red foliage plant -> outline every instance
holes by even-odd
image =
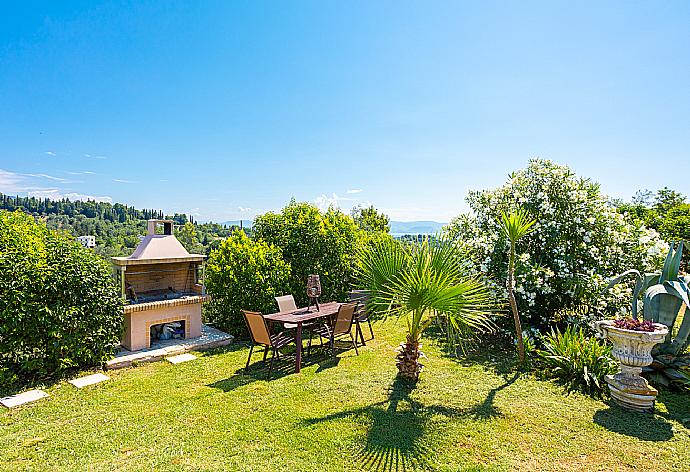
[[[642,321],[630,318],[626,318],[624,319],[619,319],[614,321],[614,326],[618,328],[636,331],[650,332],[654,332],[656,329],[653,323],[648,320]]]

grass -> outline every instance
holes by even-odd
[[[402,338],[401,326],[390,323],[374,325],[378,336],[355,356],[353,351],[342,352],[335,363],[324,357],[311,362],[299,375],[289,374],[289,363],[269,382],[257,366],[247,374],[242,371],[248,350],[244,344],[201,354],[197,360],[177,365],[157,363],[109,373],[113,380],[80,391],[63,382],[48,388],[51,398],[11,411],[0,411],[0,470],[217,470],[248,471],[279,470],[314,471],[393,470],[636,470],[686,470],[690,460],[690,402],[687,396],[662,393],[656,415],[631,413],[579,394],[565,395],[562,389],[552,383],[510,371],[507,354],[494,351],[458,361],[446,357],[432,341],[424,347],[429,356],[421,380],[414,389],[395,380],[394,349]]]

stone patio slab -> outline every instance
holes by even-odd
[[[97,373],[92,375],[70,380],[68,382],[79,389],[111,379],[103,373]]]
[[[106,369],[110,370],[128,367],[142,363],[153,362],[160,361],[167,357],[185,353],[189,351],[200,351],[210,349],[227,345],[233,342],[234,338],[233,336],[212,327],[203,324],[201,337],[189,339],[161,341],[157,343],[150,348],[137,351],[130,351],[123,349],[112,359],[106,362]]]
[[[45,392],[41,390],[31,390],[22,393],[6,397],[0,399],[0,403],[7,408],[12,408],[44,398],[50,396]]]
[[[166,360],[172,364],[177,364],[197,359],[197,357],[192,354],[188,353],[184,353],[184,354],[175,355],[175,356],[166,357]]]

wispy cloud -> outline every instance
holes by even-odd
[[[87,154],[83,154],[84,157],[94,159],[107,159],[107,157],[102,155],[96,155],[85,153]]]
[[[36,174],[28,173],[30,174],[25,174],[25,175],[30,177],[41,178],[57,182],[64,183],[68,183],[72,182],[70,180],[59,177],[54,176],[42,173]]]
[[[349,189],[345,192],[348,194],[357,194],[362,192],[362,189]]]
[[[67,174],[74,175],[96,175],[96,173],[91,171],[79,171],[77,172],[67,172]]]
[[[26,179],[21,175],[13,172],[7,171],[0,169],[0,192],[7,194],[12,194],[25,191],[23,182]]]
[[[50,156],[54,156],[53,157],[57,155],[55,152],[51,151],[46,151],[43,153]]]
[[[55,188],[47,188],[34,185],[31,184],[31,178],[48,178],[48,180],[58,179],[58,183],[66,183],[66,179],[52,178],[46,174],[20,174],[0,169],[0,192],[7,194],[24,194],[38,198],[47,198],[57,200],[67,198],[72,201],[81,200],[92,200],[112,203],[112,198],[109,196],[103,196],[89,195],[71,191],[66,191]]]
[[[113,182],[119,183],[130,184],[135,184],[139,182],[135,181],[122,179],[113,179]]]
[[[248,207],[238,206],[238,211],[242,213],[252,212],[253,210],[253,209]]]
[[[70,192],[64,193],[57,189],[39,189],[35,190],[28,191],[28,196],[39,198],[46,198],[54,200],[60,200],[66,198],[73,201],[81,200],[79,201],[93,200],[99,202],[103,202],[112,203],[112,198],[109,196],[98,196],[83,194],[75,192]]]

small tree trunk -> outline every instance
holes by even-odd
[[[517,340],[519,360],[521,364],[525,364],[525,350],[520,318],[515,297],[513,290],[514,278],[514,248],[511,244],[511,249],[509,263],[507,286],[509,302],[513,313]]]
[[[407,335],[407,341],[401,344],[397,358],[396,367],[397,365],[400,377],[416,382],[419,378],[420,373],[423,367],[419,360],[422,354],[420,350],[419,340],[411,337]]]

